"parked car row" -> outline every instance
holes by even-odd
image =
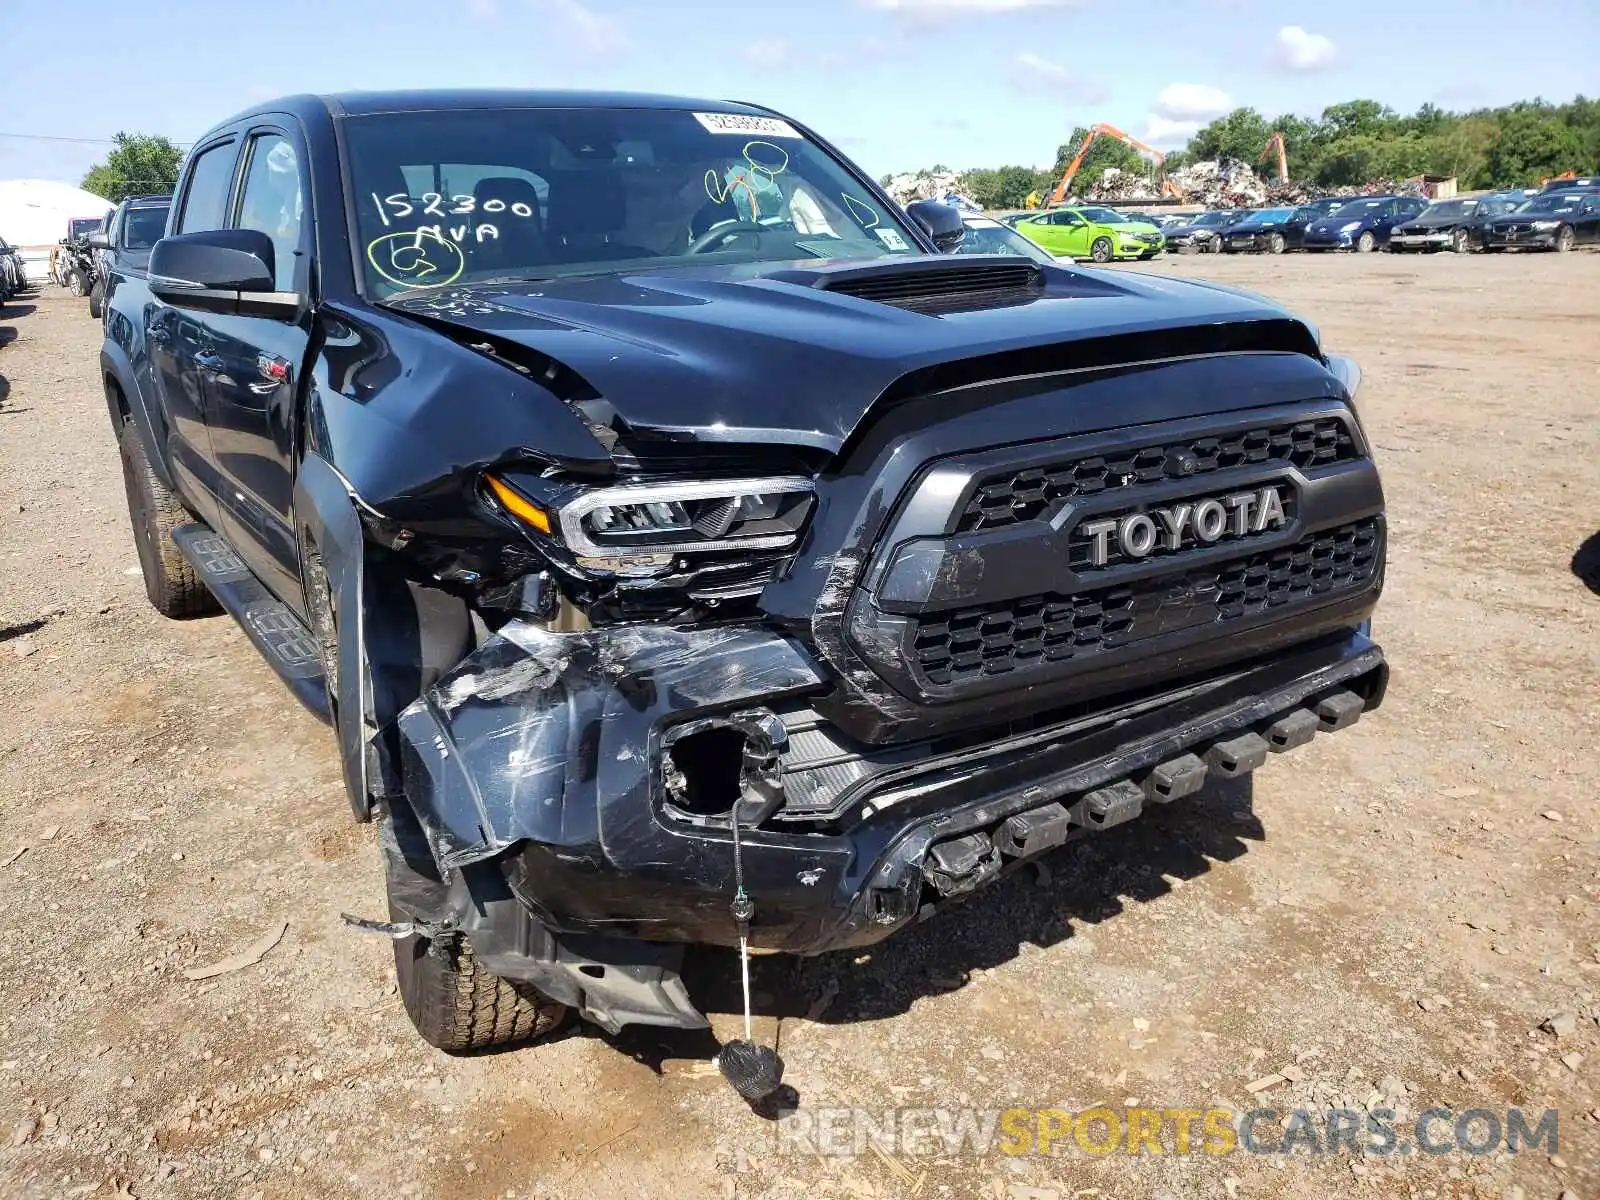
[[[1118,212],[1099,206],[1069,207],[1005,218],[1016,232],[1054,255],[1104,262],[1127,258],[1149,258],[1158,253],[1321,252],[1499,251],[1510,248],[1536,248],[1566,251],[1579,245],[1600,243],[1600,183],[1579,179],[1554,182],[1542,192],[1516,190],[1430,202],[1420,197],[1391,195],[1325,198],[1297,207],[1215,209],[1199,213],[1160,215],[1143,212]]]
[[[26,290],[28,285],[26,270],[18,250],[0,236],[0,301],[6,300]]]
[[[83,218],[70,220],[67,236],[53,249],[50,267],[50,278],[76,296],[87,297],[89,316],[102,320],[107,310],[108,300],[120,282],[132,276],[144,276],[152,246],[164,235],[171,198],[167,195],[144,195],[126,198],[103,218]]]

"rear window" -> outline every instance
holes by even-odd
[[[168,212],[168,206],[131,209],[126,212],[124,222],[123,247],[130,250],[147,250],[164,235]]]

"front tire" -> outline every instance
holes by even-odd
[[[1274,233],[1269,236],[1268,247],[1268,253],[1275,255],[1280,255],[1286,252],[1287,248],[1287,242],[1285,236],[1280,233]]]
[[[1090,258],[1097,264],[1105,264],[1111,262],[1113,255],[1113,248],[1111,240],[1105,237],[1099,237],[1092,242],[1090,250]]]
[[[1370,231],[1363,231],[1359,236],[1356,242],[1355,248],[1358,253],[1370,253],[1376,248],[1376,236]]]
[[[123,421],[118,436],[129,513],[147,596],[155,610],[172,619],[183,619],[219,613],[220,605],[201,581],[196,569],[179,551],[171,536],[174,529],[193,520],[176,497],[169,492],[153,471],[133,421]]]
[[[90,316],[94,319],[103,319],[105,295],[105,285],[103,279],[98,279],[88,293],[88,304]]]
[[[1557,231],[1554,248],[1557,253],[1566,253],[1573,249],[1575,242],[1574,230],[1569,226],[1564,226]]]
[[[506,980],[489,972],[475,958],[469,938],[459,934],[446,935],[434,941],[418,934],[393,942],[398,987],[406,1013],[425,1042],[449,1054],[465,1054],[542,1038],[557,1030],[567,1014],[565,1006],[544,996],[530,985]],[[392,920],[406,919],[395,910],[391,899]]]
[[[1460,254],[1467,254],[1472,246],[1469,231],[1462,229],[1458,229],[1453,232],[1450,247],[1453,253]]]
[[[81,298],[85,296],[87,291],[85,280],[83,274],[74,268],[66,273],[64,284],[71,295]]]

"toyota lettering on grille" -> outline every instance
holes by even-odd
[[[1283,499],[1277,487],[1268,486],[1253,490],[1086,522],[1077,531],[1090,541],[1090,562],[1097,567],[1107,565],[1114,549],[1131,559],[1145,558],[1162,545],[1169,551],[1254,535],[1283,527],[1287,521]]]

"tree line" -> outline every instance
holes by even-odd
[[[1228,157],[1256,163],[1273,132],[1283,133],[1290,176],[1295,181],[1326,187],[1357,185],[1380,179],[1404,179],[1427,173],[1455,177],[1464,190],[1534,186],[1547,177],[1570,171],[1582,174],[1600,172],[1600,100],[1579,96],[1569,103],[1552,104],[1541,99],[1463,112],[1450,112],[1430,103],[1405,116],[1375,100],[1354,100],[1326,107],[1317,120],[1286,114],[1270,119],[1251,107],[1238,107],[1199,130],[1182,149],[1168,155],[1164,164],[1169,171],[1197,161]],[[1059,149],[1051,169],[1012,166],[973,169],[963,176],[963,191],[986,208],[1020,208],[1030,193],[1048,194],[1088,132],[1080,126]],[[1106,167],[1137,171],[1148,169],[1138,152],[1114,138],[1096,140],[1077,175],[1080,188],[1098,180]],[[1271,155],[1257,168],[1264,177],[1275,177],[1276,161]]]

